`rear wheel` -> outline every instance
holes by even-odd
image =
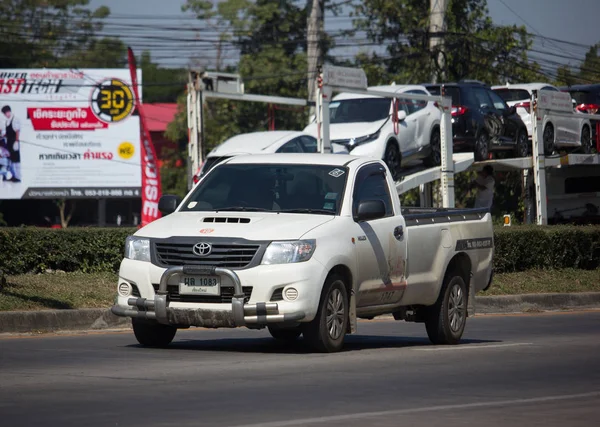
[[[424,159],[425,166],[430,167],[439,166],[441,163],[441,157],[440,130],[437,128],[432,131],[430,142],[430,152],[429,156]]]
[[[169,325],[165,325],[134,318],[133,317],[132,323],[134,334],[140,345],[151,347],[157,347],[162,348],[167,346],[171,343],[175,336],[178,328]]]
[[[343,345],[348,323],[349,302],[344,279],[340,276],[331,274],[328,278],[323,289],[317,313],[314,320],[304,325],[303,333],[305,338],[311,347],[320,352],[336,352],[341,350]]]
[[[393,180],[396,181],[399,179],[401,168],[401,158],[398,146],[395,141],[389,141],[386,147],[386,150],[384,156],[384,161],[388,167],[392,175]]]
[[[543,135],[544,153],[546,155],[550,155],[554,153],[555,147],[554,139],[555,139],[553,126],[548,123],[544,129]]]
[[[584,154],[591,154],[593,151],[593,143],[591,135],[591,132],[588,126],[585,126],[582,131],[581,136],[581,148]]]
[[[483,161],[489,159],[489,139],[488,135],[484,132],[480,132],[475,144],[475,148],[474,157],[476,161]]]
[[[527,132],[524,129],[518,132],[516,140],[515,152],[514,153],[515,157],[527,157],[529,153],[529,148]]]
[[[462,277],[457,275],[449,275],[442,286],[438,300],[435,305],[428,308],[427,315],[425,323],[428,336],[432,343],[437,344],[457,344],[461,338],[465,328],[467,311],[467,292],[466,285]]]
[[[302,331],[300,327],[286,328],[275,326],[268,326],[268,329],[272,337],[276,340],[282,342],[292,342],[297,340],[300,335],[301,335]]]

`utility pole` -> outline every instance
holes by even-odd
[[[307,25],[307,41],[308,71],[307,75],[308,93],[308,102],[316,102],[316,81],[318,66],[322,64],[322,56],[321,41],[324,28],[324,12],[323,10],[324,0],[308,0],[312,3]],[[310,106],[310,115],[314,114],[315,110],[314,106]]]
[[[434,84],[445,79],[445,57],[444,38],[443,34],[446,30],[446,13],[448,2],[448,0],[430,0],[429,45],[433,63],[431,79]]]

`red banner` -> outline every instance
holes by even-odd
[[[135,58],[132,49],[128,47],[128,58],[132,84],[136,106],[140,120],[142,168],[142,204],[141,225],[142,227],[159,218],[161,215],[158,209],[158,202],[161,195],[161,190],[160,171],[157,162],[157,157],[146,122],[143,110],[143,105],[140,100],[137,79],[137,70]]]
[[[108,124],[99,120],[94,114],[90,107],[80,108],[72,107],[27,107],[27,113],[28,117],[31,121],[35,131],[58,131],[62,130],[67,131],[73,130],[84,131],[92,131],[96,129],[104,129],[108,128]]]

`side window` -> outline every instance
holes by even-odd
[[[353,197],[353,215],[356,215],[360,202],[372,200],[382,200],[386,207],[386,216],[393,216],[393,208],[385,173],[385,169],[380,165],[368,165],[359,170],[355,182]]]
[[[423,109],[427,106],[427,101],[417,100],[406,100],[408,107],[408,114],[412,114],[419,111]],[[424,91],[420,90],[412,90],[405,92],[409,94],[427,95]]]
[[[303,152],[299,142],[299,137],[288,142],[281,147],[277,150],[277,153],[301,153]]]
[[[318,144],[316,139],[312,137],[308,136],[301,136],[300,138],[300,142],[305,153],[317,153],[318,151]]]
[[[473,92],[476,100],[476,105],[478,105],[480,109],[481,108],[491,108],[492,104],[487,92],[485,89],[476,87],[477,88],[473,88]]]
[[[496,109],[500,111],[504,111],[508,109],[507,105],[506,104],[500,96],[496,93],[492,91],[488,91],[488,93],[492,100],[493,104]]]

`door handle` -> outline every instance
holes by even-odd
[[[398,240],[402,240],[404,235],[404,233],[403,226],[396,226],[394,230],[394,237]]]

